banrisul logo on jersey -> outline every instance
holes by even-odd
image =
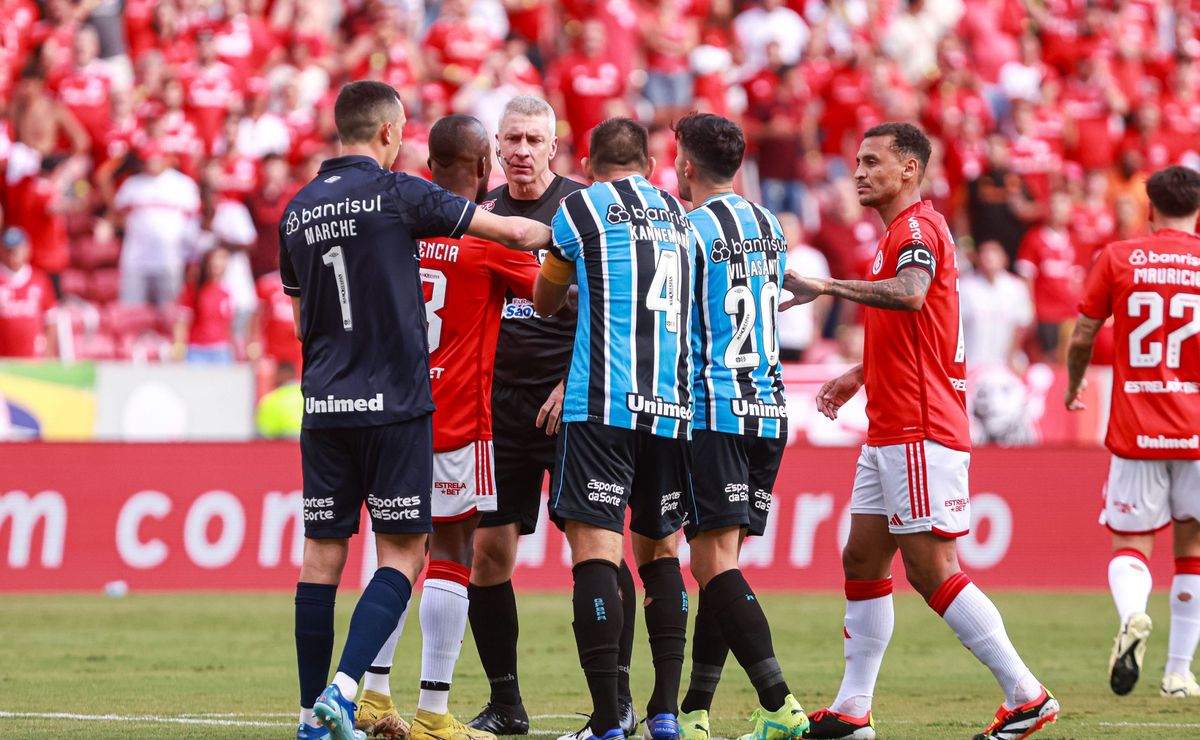
[[[787,249],[787,244],[784,240],[772,237],[758,237],[750,239],[727,241],[723,239],[717,239],[713,242],[710,252],[713,262],[724,262],[730,260],[734,256],[747,255],[760,252],[765,253],[784,253]]]

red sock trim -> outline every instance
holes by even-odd
[[[1140,551],[1134,548],[1122,548],[1113,552],[1112,557],[1126,556],[1134,558],[1140,561],[1148,567],[1149,565],[1147,557]]]
[[[1175,573],[1178,575],[1200,575],[1200,557],[1180,557],[1175,559]]]
[[[455,582],[467,588],[469,582],[470,568],[466,566],[450,561],[440,560],[431,560],[426,573],[426,580],[433,579],[438,579]]]
[[[884,579],[872,580],[845,580],[845,595],[848,601],[861,601],[884,597],[893,594],[893,584],[892,577]]]
[[[972,582],[964,572],[958,572],[951,576],[939,586],[927,603],[939,616],[944,616],[946,611],[963,589]]]

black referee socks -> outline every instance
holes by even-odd
[[[769,711],[778,710],[790,692],[775,656],[768,622],[756,597],[739,569],[731,569],[711,579],[705,589],[705,598],[710,602],[729,648],[746,672],[758,694],[760,705]]]
[[[700,589],[692,643],[692,668],[688,689],[681,704],[681,712],[691,712],[699,710],[709,710],[729,651],[713,606],[704,589]]]
[[[618,569],[615,564],[606,560],[593,559],[577,563],[572,570],[574,580],[573,597],[573,625],[581,666],[584,672],[592,699],[593,709],[589,725],[597,738],[619,726],[617,687],[619,642],[623,624],[623,611],[618,584]]]
[[[632,656],[634,646],[637,604],[637,590],[632,574],[626,562],[621,560],[618,572],[618,584],[622,600],[623,622],[619,643],[618,664],[618,697],[631,702],[630,675]]]
[[[654,689],[647,704],[647,716],[652,717],[661,713],[678,714],[678,695],[686,641],[687,617],[687,594],[677,558],[661,558],[640,566],[639,571],[645,591],[645,619],[655,671]]]
[[[472,584],[468,586],[470,624],[481,662],[490,685],[490,701],[508,706],[517,706],[522,704],[517,674],[517,646],[519,627],[517,607],[511,580],[492,586],[479,586]]]
[[[334,611],[337,585],[297,582],[295,601],[295,639],[300,690],[300,704],[302,708],[310,709],[327,685],[335,638],[334,625]]]

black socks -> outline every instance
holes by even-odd
[[[699,710],[709,710],[729,651],[713,606],[704,589],[700,589],[692,643],[692,665],[689,686],[681,705],[681,712],[691,712]]]
[[[655,673],[654,689],[647,703],[647,713],[649,717],[662,713],[678,714],[678,695],[686,642],[687,616],[688,603],[686,590],[677,558],[661,558],[640,566],[639,571],[645,591],[645,616]]]
[[[295,604],[295,638],[300,690],[300,707],[310,709],[327,685],[334,644],[334,609],[337,586],[332,584],[320,584],[299,582],[296,589]]]
[[[622,630],[623,608],[618,582],[618,567],[607,560],[587,560],[573,566],[573,627],[580,659],[592,699],[593,708],[590,724],[593,734],[598,737],[619,726],[617,695],[619,642]]]
[[[775,656],[768,622],[756,597],[739,569],[731,569],[720,574],[710,580],[704,591],[704,597],[714,611],[726,643],[746,672],[758,694],[760,704],[770,712],[779,709],[790,692]]]
[[[519,627],[516,601],[511,580],[492,586],[469,585],[469,620],[479,656],[490,685],[490,700],[496,703],[511,706],[521,705],[521,698],[517,674],[517,646]]]

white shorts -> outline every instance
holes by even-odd
[[[1145,460],[1122,458],[1114,455],[1111,460],[1109,473],[1104,492],[1104,505],[1099,522],[1116,534],[1140,534],[1151,533],[1163,528],[1173,520],[1200,519],[1200,460],[1185,459],[1173,460]]]
[[[892,534],[906,534],[930,531],[946,537],[957,537],[967,534],[970,526],[970,507],[968,487],[968,473],[970,453],[949,448],[930,440],[877,447],[864,444],[858,461],[851,501],[851,513],[886,516]]]
[[[491,440],[475,442],[456,450],[435,453],[433,463],[432,517],[434,521],[452,521],[465,518],[477,512],[495,512],[497,504],[493,460],[493,444]]]

